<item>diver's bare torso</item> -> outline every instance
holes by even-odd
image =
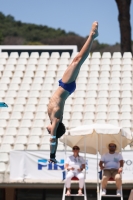
[[[56,118],[62,120],[63,113],[65,101],[69,95],[69,92],[63,89],[63,88],[59,86],[58,88],[52,96],[49,102],[48,107],[48,114],[51,121],[52,121]]]

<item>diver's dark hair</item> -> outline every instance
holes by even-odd
[[[56,138],[59,138],[65,133],[66,129],[63,123],[61,122],[60,122],[56,131]]]

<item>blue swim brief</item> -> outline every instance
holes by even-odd
[[[59,81],[59,86],[60,86],[65,89],[65,90],[69,92],[69,94],[71,94],[75,91],[76,87],[76,85],[75,81],[74,81],[70,83],[63,83],[61,78]]]

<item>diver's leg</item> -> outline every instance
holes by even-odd
[[[79,53],[73,60],[71,64],[69,65],[62,78],[63,83],[70,83],[76,80],[77,77],[82,64],[83,64],[83,63],[88,56],[94,39],[98,36],[98,23],[96,22],[95,21],[92,25],[91,31],[89,36],[87,40],[83,46]]]

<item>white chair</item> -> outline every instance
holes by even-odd
[[[47,105],[45,104],[39,104],[36,110],[36,112],[39,112],[44,111],[42,112],[47,112]]]
[[[85,96],[83,97],[90,98],[97,98],[97,92],[95,91],[87,91]]]
[[[15,102],[16,106],[18,104],[25,105],[26,103],[27,102],[25,97],[18,97]]]
[[[94,112],[85,111],[84,114],[83,119],[86,120],[86,119],[90,120],[94,120],[95,116]]]
[[[97,77],[95,78],[99,77],[99,73],[96,71],[91,71],[89,74],[89,78],[90,78]]]
[[[127,120],[125,119],[129,120],[132,120],[132,116],[131,113],[125,112],[123,113],[121,113],[121,117],[119,118],[122,120]]]
[[[121,65],[122,63],[121,59],[119,58],[113,58],[112,61],[112,65]]]
[[[88,73],[89,69],[89,65],[83,63],[82,68],[81,66],[80,71],[87,71]]]
[[[65,112],[71,112],[72,110],[72,106],[68,104],[66,106],[65,104],[64,111]]]
[[[8,163],[9,159],[8,154],[6,153],[0,153],[0,162]]]
[[[81,120],[77,119],[74,119],[70,121],[69,127],[72,128],[76,127],[81,125]]]
[[[30,104],[26,105],[25,110],[25,112],[35,112],[36,110],[36,105],[33,104],[29,105]]]
[[[124,84],[132,84],[132,79],[128,77],[125,77],[121,79],[121,83]]]
[[[105,84],[103,83],[109,84],[110,79],[108,78],[110,77],[103,77],[101,78],[100,76],[99,80],[99,84]]]
[[[99,70],[104,71],[109,71],[107,72],[111,71],[110,65],[108,64],[103,64],[102,66],[101,64],[101,69]]]
[[[95,105],[91,105],[87,104],[86,106],[85,104],[84,111],[85,112],[95,112],[96,108]]]
[[[11,150],[12,152],[12,146],[9,144],[2,144],[0,148],[0,152],[6,153],[10,153]]]
[[[121,112],[132,112],[132,108],[131,105],[122,105],[120,109]]]
[[[109,97],[112,98],[120,98],[120,92],[118,91],[111,91]]]
[[[16,136],[17,134],[17,128],[13,127],[10,127],[6,129],[5,136]]]
[[[91,58],[96,58],[100,59],[101,57],[101,56],[100,52],[93,52]]]
[[[43,111],[36,112],[35,119],[37,120],[38,119],[42,119],[43,121],[46,117],[46,115],[45,111],[41,110]]]
[[[103,52],[102,57],[102,58],[106,59],[104,58],[111,58],[111,53],[109,52]]]
[[[35,128],[32,128],[31,131],[30,135],[33,136],[40,136],[38,137],[42,136],[43,132],[43,130],[39,127]]]
[[[96,103],[96,98],[94,97],[89,97],[85,99],[85,105],[89,104],[92,105],[96,105],[97,101]]]
[[[18,132],[18,136],[29,136],[30,134],[30,129],[26,127],[21,127],[23,128],[19,128]]]
[[[18,128],[20,124],[18,119],[11,119],[8,124],[8,127],[17,128]]]
[[[41,98],[44,97],[49,97],[50,99],[51,95],[51,91],[47,90],[43,91],[42,91],[40,96]],[[38,97],[39,97],[39,96],[38,95]]]
[[[2,142],[2,144],[8,144],[13,145],[14,143],[14,136],[4,136]]]
[[[33,120],[34,118],[34,113],[31,111],[25,111],[23,115],[23,118],[21,119],[26,120]]]
[[[48,62],[48,65],[58,65],[59,61],[57,58],[50,58]]]
[[[121,65],[117,64],[113,65],[112,66],[111,71],[115,72],[113,71],[119,71],[120,73],[121,69]]]
[[[131,128],[132,126],[132,124],[130,120],[124,119],[126,120],[121,120],[120,122],[120,126],[124,128]]]
[[[45,77],[44,82],[44,84],[47,83],[53,84],[54,82],[54,78],[52,77]]]
[[[38,145],[36,144],[28,144],[27,146],[27,150],[39,150]]]
[[[25,58],[19,58],[17,64],[17,66],[21,65],[19,66],[26,65],[27,65],[27,59]]]
[[[23,97],[27,98],[29,94],[29,92],[25,90],[19,90],[19,93],[18,91],[17,97],[20,97],[18,98]]]
[[[94,77],[93,78],[89,78],[88,81],[89,85],[90,84],[96,83],[97,85],[98,81],[98,78]]]
[[[123,71],[122,76],[122,78],[126,78],[127,77],[132,78],[132,72],[130,71]]]
[[[101,91],[108,91],[109,89],[109,85],[104,83],[105,84],[99,84],[98,87],[99,85],[98,90]]]
[[[65,111],[63,115],[63,119],[68,120],[70,120],[70,115],[71,117],[70,112]]]
[[[108,78],[110,77],[110,73],[107,71],[101,71],[100,76],[100,78],[105,78],[103,77]]]
[[[27,72],[26,70],[24,77],[27,77],[34,78],[35,75],[33,71],[28,70]]]
[[[79,112],[78,111],[82,112],[83,110],[83,105],[81,103],[78,105],[73,105],[72,110],[72,112],[77,112],[75,111]]]
[[[20,58],[24,58],[28,59],[29,57],[29,53],[27,52],[22,52],[21,51]]]
[[[87,84],[86,90],[90,90],[89,91],[93,90],[97,91],[98,89],[98,85],[95,83],[91,84],[90,82],[89,84]]]
[[[131,52],[124,52],[123,57],[124,58],[132,58],[132,56]]]
[[[49,52],[42,52],[40,58],[44,58],[49,59],[50,55],[49,56]]]
[[[44,58],[40,58],[38,62],[38,66],[43,65],[43,66],[48,65],[48,59]]]
[[[116,97],[112,98],[110,98],[109,101],[109,105],[120,105],[120,99]]]
[[[71,120],[69,121],[74,120],[81,120],[82,118],[82,113],[77,111],[76,113],[76,111],[72,113]]]
[[[112,78],[116,77],[120,78],[121,76],[121,72],[119,71],[112,71],[111,73],[111,77],[114,77]]]
[[[0,114],[0,120],[4,119],[7,120],[10,118],[10,115],[8,111],[1,111]]]
[[[38,136],[30,136],[29,139],[28,144],[35,144],[39,145],[40,143],[40,137]]]
[[[67,58],[60,58],[59,61],[60,62],[57,64],[62,65],[64,64],[69,65],[69,59]]]
[[[52,52],[51,55],[50,59],[51,58],[55,58],[59,59],[60,57],[60,56],[59,52]]]
[[[84,105],[84,98],[82,97],[77,97],[79,98],[75,98],[73,101],[73,105]],[[70,104],[72,104],[71,102]]]
[[[33,121],[33,126],[31,127],[36,128],[38,127],[39,128],[44,128],[44,120],[42,119],[38,119]]]
[[[14,119],[21,120],[22,116],[22,113],[20,112],[12,112],[11,118],[9,118],[13,120]]]
[[[13,65],[9,65],[7,64],[4,70],[5,71],[9,71],[14,72],[15,70],[15,66]]]
[[[122,66],[123,65],[132,65],[132,59],[130,58],[123,58]]]
[[[87,78],[88,76],[88,72],[86,71],[80,71],[79,75],[77,76],[79,77],[83,77]]]
[[[83,119],[82,121],[82,125],[84,125],[93,124],[94,122],[94,120]]]
[[[124,71],[132,71],[132,65],[126,65],[122,66],[121,70]]]
[[[110,67],[109,65],[111,65],[111,61],[110,58],[105,58],[107,59],[102,59],[101,61],[101,65],[106,65]]]
[[[0,119],[0,128],[6,128],[7,126],[7,120],[6,119],[2,119],[1,121]]]
[[[13,150],[25,150],[25,148],[24,144],[15,144]]]
[[[102,98],[98,98],[97,101],[97,105],[108,105],[108,98],[104,97]]]
[[[62,51],[61,58],[65,58],[69,59],[70,57],[70,53],[68,52],[63,52]]]
[[[96,120],[106,120],[107,118],[107,113],[105,112],[99,112],[97,113],[96,114]]]
[[[109,92],[105,90],[106,91],[99,91],[98,94],[98,98],[108,98],[109,96]]]
[[[119,112],[120,110],[119,105],[109,105],[108,107],[108,111],[111,112]]]
[[[38,98],[36,97],[30,97],[32,98],[28,98],[27,102],[27,106],[28,104],[33,105],[31,104],[36,105],[38,104]]]
[[[5,128],[4,127],[0,127],[0,137],[3,137],[5,133]]]
[[[38,59],[39,57],[39,53],[37,52],[31,52],[30,58],[34,58]]]
[[[38,98],[40,95],[40,91],[36,90],[31,90],[29,93],[29,98]]]
[[[88,70],[91,71],[98,71],[96,72],[100,71],[100,69],[99,65],[91,65],[89,70],[89,66],[87,72]],[[81,66],[81,68],[82,68],[82,67]]]
[[[64,71],[65,73],[65,69],[66,70],[68,66],[64,64],[63,65],[59,65],[58,67],[58,71]]]
[[[15,145],[17,144],[21,144],[26,145],[27,143],[27,136],[23,136],[25,135],[21,136],[17,136],[16,140]]]
[[[132,92],[130,91],[122,91],[121,97],[124,98],[128,97],[126,98],[132,98]]]
[[[81,97],[83,97],[83,99],[86,95],[85,91],[81,90],[77,90],[79,91],[75,91],[74,96],[74,98]]]
[[[35,58],[29,58],[28,63],[26,64],[31,65],[37,65],[38,64],[38,60]]]
[[[122,58],[121,52],[114,52],[112,58]]]
[[[121,103],[121,105],[132,105],[133,100],[131,99],[133,98],[128,98],[124,97],[126,98],[122,98]]]
[[[0,172],[1,174],[5,174],[6,170],[6,166],[7,167],[5,163],[1,162],[0,165]],[[4,182],[4,176],[2,179],[2,182]]]
[[[100,65],[100,59],[92,58],[90,62],[90,65]],[[89,64],[89,63],[88,62],[88,64]]]
[[[31,120],[27,119],[26,120],[24,119],[23,118],[19,127],[21,128],[25,127],[26,128],[31,128],[32,124]]]
[[[7,64],[12,65],[16,65],[17,64],[17,60],[14,58],[10,58],[7,60]]]
[[[120,91],[121,89],[121,88],[120,84],[116,83],[112,84],[114,83],[110,84],[109,90],[112,91],[116,91],[114,90]]]
[[[87,84],[87,78],[79,77],[77,79],[77,84],[78,84],[82,83]]]
[[[7,77],[11,78],[13,75],[12,71],[4,71],[3,76],[3,77]]]
[[[132,91],[132,84],[122,84],[121,87],[121,91]]]
[[[44,83],[42,87],[42,90],[48,90],[52,91],[54,86],[53,85],[53,84],[48,83]]]
[[[98,105],[96,108],[96,112],[107,112],[107,105]]]
[[[8,57],[8,53],[6,52],[0,52],[0,58],[4,58],[7,59]]]
[[[49,98],[47,97],[44,97],[40,98],[39,104],[41,105],[42,104],[46,104],[46,106],[49,102]]]
[[[119,120],[119,113],[117,112],[109,112],[108,115],[108,120]]]

